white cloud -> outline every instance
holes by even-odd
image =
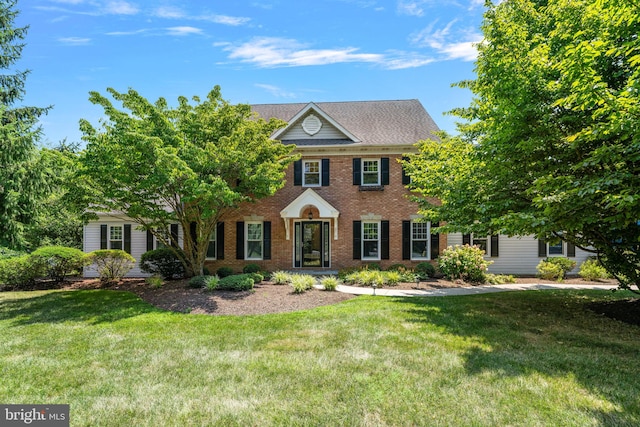
[[[400,14],[405,14],[407,15],[420,17],[424,15],[424,5],[430,2],[427,0],[399,0],[398,4],[397,9]]]
[[[138,29],[140,30],[124,31],[117,31],[105,33],[106,35],[111,36],[125,36],[136,35],[146,33],[150,30],[144,29]]]
[[[188,26],[177,26],[175,27],[171,27],[167,28],[168,33],[169,35],[178,36],[184,36],[198,34],[203,34],[203,33],[202,29],[197,28]]]
[[[451,31],[457,21],[453,20],[442,28],[435,29],[437,21],[432,23],[425,29],[411,37],[410,41],[418,46],[431,48],[443,56],[445,60],[450,60],[461,59],[465,61],[472,61],[476,59],[477,55],[477,50],[474,45],[482,40],[482,35],[473,30],[461,31]]]
[[[257,83],[253,86],[263,89],[275,97],[282,98],[288,98],[290,99],[298,97],[295,93],[285,91],[285,90],[279,87],[267,84],[261,84]]]
[[[168,6],[164,6],[156,9],[153,13],[154,16],[162,18],[171,19],[177,19],[182,18],[186,15],[182,10],[176,7]]]
[[[81,45],[85,45],[89,44],[91,40],[90,38],[72,37],[64,37],[62,38],[58,38],[58,41],[64,44],[77,46]]]
[[[139,9],[134,5],[125,1],[119,0],[114,0],[106,3],[102,10],[105,14],[124,15],[134,15],[138,13]]]

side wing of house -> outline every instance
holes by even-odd
[[[576,261],[576,268],[568,274],[577,274],[580,266],[587,258],[593,254],[563,242],[556,245],[552,245],[540,241],[532,236],[510,237],[502,235],[494,236],[484,236],[464,235],[460,233],[453,233],[448,235],[448,245],[453,246],[467,244],[479,245],[486,253],[485,258],[493,262],[489,267],[489,272],[497,274],[536,275],[536,267],[540,261],[548,257],[561,256],[567,257]]]

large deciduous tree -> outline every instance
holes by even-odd
[[[125,110],[119,110],[105,97],[93,91],[90,96],[90,101],[103,107],[107,118],[98,130],[85,120],[80,121],[87,147],[81,158],[81,172],[90,191],[83,196],[96,210],[122,212],[155,235],[157,239],[175,251],[190,274],[202,274],[209,240],[223,214],[239,205],[272,195],[284,185],[284,173],[289,163],[296,159],[290,154],[295,147],[270,139],[270,135],[286,123],[273,119],[266,121],[255,116],[248,104],[233,105],[222,99],[220,89],[217,85],[203,101],[195,96],[193,106],[187,98],[179,97],[177,108],[170,108],[163,97],[151,103],[132,89],[124,94],[108,88],[110,95],[123,106]],[[179,223],[184,231],[184,250],[178,247],[177,237],[168,232],[171,223]]]
[[[424,141],[420,154],[413,156],[413,184],[419,190],[425,212],[430,219],[449,222],[446,229],[480,233],[531,234],[549,240],[562,239],[584,248],[592,248],[611,273],[615,274],[625,289],[640,285],[640,39],[640,7],[638,3],[619,0],[511,0],[488,6],[483,23],[484,41],[478,45],[475,80],[458,83],[474,92],[471,106],[453,111],[467,121],[460,125],[461,136],[439,146]],[[443,201],[440,206],[429,204],[424,196],[438,196]],[[459,158],[463,165],[451,160]]]
[[[12,67],[20,59],[24,45],[21,41],[25,38],[28,27],[16,28],[13,23],[19,11],[14,10],[17,1],[3,0],[0,3],[0,71],[0,130],[0,246],[7,246],[13,248],[21,248],[24,244],[23,234],[25,226],[29,224],[38,210],[39,202],[46,194],[48,190],[46,173],[41,166],[39,152],[35,145],[40,133],[37,123],[39,117],[49,109],[44,108],[16,105],[25,95],[25,82],[29,71],[16,71]]]

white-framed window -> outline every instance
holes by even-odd
[[[489,255],[489,240],[487,236],[478,236],[472,235],[472,246],[476,246],[478,247],[485,252],[485,255]]]
[[[321,185],[321,161],[317,160],[303,160],[303,180],[302,185],[305,186],[315,187]]]
[[[217,259],[217,233],[215,229],[214,230],[210,236],[208,246],[207,248],[206,259]]]
[[[246,249],[245,259],[250,260],[263,260],[263,222],[245,222],[246,231],[245,229],[246,243],[245,247]]]
[[[109,249],[116,249],[123,250],[123,225],[111,225],[109,229]]]
[[[563,241],[559,241],[559,242],[554,244],[548,243],[547,244],[547,256],[551,257],[558,256],[564,256],[564,246]]]
[[[362,185],[381,185],[380,172],[381,172],[380,159],[362,159]]]
[[[411,226],[411,260],[426,260],[430,259],[430,222],[416,222],[412,221]]]
[[[375,222],[369,221],[367,222],[362,222],[362,260],[380,260],[380,222]]]

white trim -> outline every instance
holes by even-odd
[[[286,240],[290,240],[291,236],[290,229],[291,219],[298,219],[303,217],[305,210],[312,206],[318,209],[319,213],[319,218],[332,218],[334,227],[334,240],[338,240],[338,218],[341,213],[312,189],[308,188],[280,212],[280,214],[285,226]]]
[[[302,175],[302,187],[322,187],[322,160],[314,159],[301,159]],[[308,163],[314,163],[314,162],[318,164],[318,184],[306,184],[306,178],[305,165]]]
[[[413,221],[413,220],[409,223],[411,224],[410,231],[410,259],[420,261],[431,260],[431,222]],[[413,247],[414,237],[414,231],[413,226],[416,224],[427,224],[426,252],[426,256],[414,257]],[[419,241],[424,241],[424,239],[416,239]]]
[[[372,221],[370,220],[366,220],[361,222],[361,260],[366,261],[379,261],[381,258],[381,221],[376,220]],[[377,239],[369,239],[365,240],[365,224],[376,224],[377,228]],[[365,256],[365,242],[372,241],[377,242],[377,257]]]
[[[361,158],[361,186],[380,186],[382,181],[381,179],[382,167],[382,163],[380,158]],[[365,183],[365,162],[375,162],[377,165],[377,179],[375,183]],[[369,174],[372,175],[371,171]]]
[[[245,229],[244,243],[245,245],[245,254],[244,260],[250,260],[259,261],[264,259],[264,223],[261,221],[246,221],[244,225]],[[261,252],[260,257],[249,257],[249,241],[254,242],[259,241],[260,243]],[[259,223],[260,227],[260,240],[249,240],[249,225],[254,225]]]

